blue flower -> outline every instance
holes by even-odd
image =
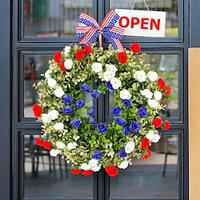
[[[91,116],[94,115],[95,111],[95,108],[92,108],[86,113]]]
[[[113,116],[118,116],[122,114],[122,109],[117,106],[115,106],[112,111]]]
[[[91,92],[91,95],[95,100],[99,98],[100,94],[98,91],[94,90]]]
[[[85,84],[81,84],[80,86],[80,90],[84,92],[89,93],[91,90],[89,85]]]
[[[131,105],[131,100],[124,99],[123,101],[122,99],[123,105],[125,108],[129,108]]]
[[[71,123],[71,124],[74,128],[78,129],[81,124],[80,120],[76,118],[77,119],[74,119]]]
[[[124,118],[119,117],[115,119],[115,123],[121,126],[127,125],[126,124],[126,120],[122,119]]]
[[[123,158],[127,156],[128,155],[125,151],[125,149],[121,149],[119,152],[119,156]]]
[[[123,134],[128,135],[131,133],[131,129],[130,125],[125,125],[123,128]]]
[[[141,127],[140,123],[136,122],[138,121],[132,120],[131,125],[131,127],[132,131],[137,132],[139,131]]]
[[[101,123],[100,123],[98,124],[97,125],[97,129],[99,133],[105,133],[107,130],[107,128],[105,124]]]
[[[96,118],[94,117],[93,116],[90,120],[90,123],[94,124],[96,122]]]
[[[109,82],[111,81],[107,82],[106,83],[106,88],[111,92],[115,91],[114,90],[114,88],[113,88],[111,83]]]
[[[141,118],[145,118],[148,114],[146,107],[140,107],[138,110],[137,115]]]
[[[63,101],[67,104],[69,104],[73,102],[73,97],[69,95],[64,95],[62,98]]]
[[[102,152],[98,150],[94,151],[92,154],[92,158],[97,159],[98,160],[102,158]]]
[[[82,100],[79,100],[75,102],[76,107],[79,109],[83,108],[85,104],[86,103]]]
[[[63,112],[66,114],[71,114],[73,111],[73,107],[71,106],[67,106],[63,107]]]

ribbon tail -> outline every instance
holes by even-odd
[[[115,50],[123,50],[124,49],[122,44],[121,44],[120,40],[114,38],[110,38],[106,37],[106,38],[112,45]]]
[[[90,28],[90,29],[84,36],[80,42],[80,44],[88,44],[89,45],[97,39],[98,35],[99,35],[98,30],[96,27],[94,27]]]

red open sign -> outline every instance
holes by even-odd
[[[165,12],[153,11],[130,10],[129,10],[120,9],[116,9],[116,13],[120,15],[120,17],[118,21],[118,26],[125,29],[125,34],[123,35],[135,36],[154,37],[164,37],[165,35],[165,28],[166,14]]]

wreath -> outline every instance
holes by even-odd
[[[82,174],[86,176],[98,171],[103,167],[109,176],[114,176],[118,175],[120,169],[125,169],[132,164],[134,158],[147,159],[151,154],[150,147],[152,143],[157,143],[160,138],[158,131],[159,127],[167,131],[170,127],[170,122],[162,119],[159,115],[160,111],[164,110],[163,99],[170,94],[171,89],[157,73],[151,70],[150,65],[145,63],[145,54],[139,54],[141,47],[137,42],[130,46],[130,50],[116,51],[110,46],[106,49],[94,47],[96,45],[86,45],[83,47],[79,45],[70,46],[66,46],[62,52],[56,52],[52,60],[49,61],[49,68],[44,75],[44,79],[34,86],[37,89],[39,97],[38,104],[33,105],[33,111],[39,122],[42,122],[42,129],[44,133],[42,137],[34,139],[36,144],[49,150],[52,157],[62,156],[71,167],[72,174]],[[113,122],[109,124],[102,122],[98,124],[95,116],[96,108],[86,103],[86,99],[89,95],[96,102],[101,95],[112,92],[114,105],[112,110]]]

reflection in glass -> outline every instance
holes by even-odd
[[[41,74],[44,74],[49,67],[48,62],[49,64],[49,59],[51,59],[51,56],[43,55],[45,56],[31,55],[25,55],[24,58],[24,117],[34,117],[32,110],[32,105],[37,102],[37,95],[36,90],[32,87],[33,85],[33,83],[37,83],[39,82],[41,78]],[[91,95],[87,95],[86,98],[86,104],[87,106],[92,107],[93,105],[93,101]],[[86,115],[87,114],[83,115],[86,116]]]
[[[162,136],[160,142],[156,144],[151,146],[152,154],[150,158],[146,160],[141,160],[137,159],[133,162],[133,166],[132,166],[127,169],[120,172],[120,176],[110,179],[110,199],[121,199],[135,198],[133,199],[142,198],[178,198],[178,136],[174,135],[169,136]]]
[[[53,37],[68,36],[75,35],[76,20],[80,14],[82,12],[92,15],[92,0],[35,0],[24,0],[24,36],[49,37]]]
[[[155,11],[165,11],[167,12],[166,23],[166,36],[171,37],[177,37],[178,35],[178,0],[146,0],[148,6],[150,10]],[[110,0],[110,8],[113,9],[117,8],[120,9],[131,9],[134,2],[133,0]],[[135,5],[134,9],[142,9],[146,10],[148,8],[146,8],[143,0],[138,0]]]
[[[78,176],[72,175],[66,162],[60,157],[54,158],[49,156],[49,151],[39,147],[34,144],[34,135],[25,135],[24,138],[24,198],[45,198],[43,197],[71,198],[82,199],[86,198],[91,199],[93,196],[93,177],[91,176],[86,177],[82,176]]]
[[[167,84],[169,84],[170,85],[172,89],[172,93],[171,94],[164,103],[168,104],[167,105],[166,114],[165,112],[166,117],[178,118],[178,115],[178,70],[179,56],[177,55],[173,55],[165,54],[161,55],[155,54],[147,54],[146,57],[146,63],[150,63],[152,70],[156,71],[162,77],[166,80]],[[112,118],[112,114],[111,113],[113,106],[113,96],[111,93],[109,96],[109,106],[110,104],[109,113],[109,118]]]
[[[50,56],[41,56],[25,55],[24,58],[24,116],[27,117],[33,117],[32,109],[31,109],[33,104],[36,103],[37,99],[37,94],[35,90],[32,86],[33,86],[33,83],[37,83],[40,79],[42,73],[43,75],[48,68],[49,67],[48,62],[50,58]]]

